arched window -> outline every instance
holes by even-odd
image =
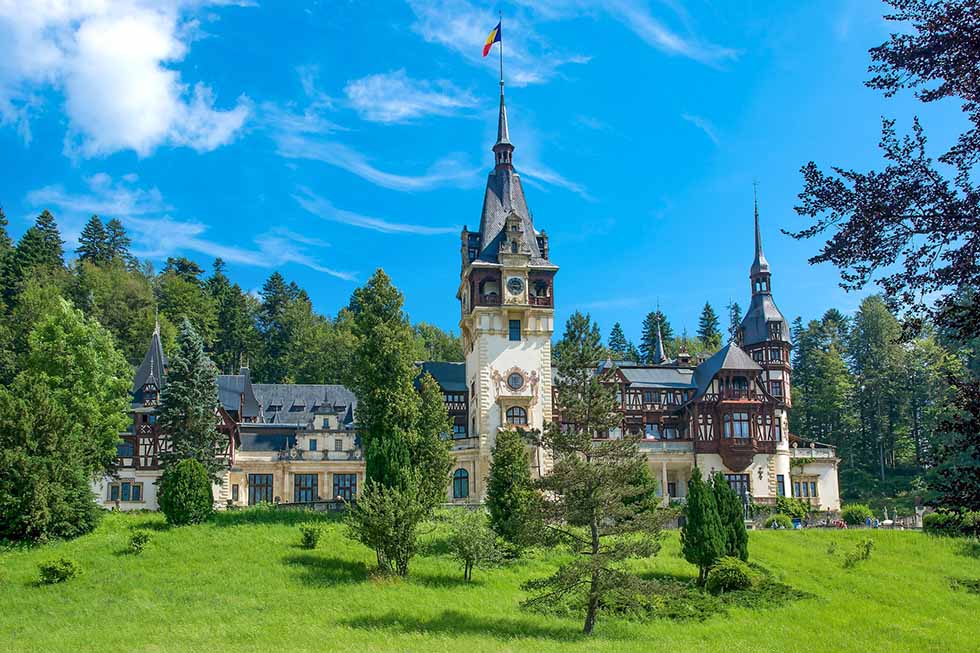
[[[468,498],[469,494],[469,489],[468,474],[467,470],[460,468],[453,473],[453,496],[455,499]]]
[[[506,414],[506,420],[508,424],[522,426],[527,424],[527,413],[525,409],[521,407],[516,406],[507,409]]]

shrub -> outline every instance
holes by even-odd
[[[138,530],[133,532],[129,540],[129,548],[134,554],[138,554],[142,552],[151,539],[151,535],[148,531],[142,530]]]
[[[716,595],[728,592],[746,589],[752,586],[752,572],[746,563],[737,558],[728,556],[723,558],[714,566],[710,569],[707,576],[706,587],[709,592]]]
[[[501,557],[501,550],[498,545],[496,535],[490,527],[487,515],[483,509],[473,510],[463,508],[453,510],[449,517],[450,533],[448,542],[451,555],[463,568],[465,581],[472,580],[472,568],[489,566],[498,563]]]
[[[160,480],[159,499],[160,508],[169,523],[177,526],[204,522],[213,512],[213,499],[210,478],[204,466],[196,459],[186,459],[166,467]]]
[[[776,512],[792,517],[790,518],[806,519],[811,510],[810,504],[803,499],[787,497],[777,497],[776,504]]]
[[[873,517],[873,513],[869,506],[862,504],[848,504],[841,510],[841,517],[846,524],[851,525],[860,525],[865,524],[867,519]]]
[[[777,513],[772,515],[771,515],[765,520],[764,525],[765,528],[776,528],[793,529],[792,518],[785,514]]]
[[[304,524],[299,527],[302,535],[302,547],[309,549],[314,549],[317,547],[322,534],[322,529],[320,525],[316,524]]]
[[[418,528],[427,515],[427,507],[419,502],[412,488],[389,488],[371,480],[366,486],[354,506],[346,513],[347,536],[375,550],[379,571],[384,574],[395,574],[407,577],[410,559],[417,553]]]
[[[843,566],[846,568],[853,568],[858,562],[868,560],[871,556],[874,545],[873,539],[867,538],[858,543],[853,551],[845,555]]]
[[[45,584],[53,584],[63,582],[75,577],[81,573],[81,569],[78,563],[72,559],[64,557],[40,563],[38,565],[40,583]]]

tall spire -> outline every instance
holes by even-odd
[[[658,319],[657,326],[657,340],[655,349],[653,362],[658,365],[664,363],[666,360],[665,350],[663,342],[660,323]]]
[[[496,167],[512,167],[512,155],[514,148],[510,141],[505,101],[503,64],[502,17],[501,15],[499,39],[500,67],[500,91],[498,125],[497,141],[492,149],[495,155],[495,161]]]
[[[758,182],[753,182],[754,192],[754,217],[755,239],[755,257],[750,272],[753,277],[757,275],[770,272],[769,264],[764,255],[762,244],[757,194],[757,190]]]

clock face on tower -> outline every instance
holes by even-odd
[[[510,293],[516,295],[520,294],[523,290],[524,286],[523,280],[518,277],[511,277],[507,282],[507,287]]]

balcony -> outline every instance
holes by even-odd
[[[482,295],[482,294],[478,296],[478,305],[483,306],[499,306],[501,303],[501,297],[497,294],[492,294]]]
[[[639,450],[644,453],[685,454],[691,454],[694,450],[694,445],[693,441],[675,440],[643,439],[639,441]]]
[[[756,391],[742,388],[724,388],[718,395],[718,401],[761,401],[762,398]]]
[[[794,447],[789,450],[791,458],[801,459],[832,460],[836,458],[836,451],[831,447],[817,447],[813,448],[807,447],[802,447],[798,448]]]
[[[549,308],[553,306],[553,298],[549,296],[541,296],[529,295],[529,304],[532,306]]]

